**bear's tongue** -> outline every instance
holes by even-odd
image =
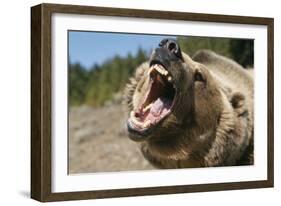
[[[170,106],[171,108],[172,101],[168,99],[161,97],[160,96],[157,100],[153,102],[151,108],[146,112],[145,112],[143,120],[144,121],[150,120],[152,122],[150,123],[155,123],[160,119],[164,117],[169,111]]]
[[[153,104],[150,110],[150,113],[155,116],[159,116],[164,108],[164,105],[165,99],[164,99],[160,97],[160,98],[157,99]]]

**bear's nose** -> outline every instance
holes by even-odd
[[[169,52],[173,54],[177,57],[181,59],[182,59],[182,57],[180,47],[177,42],[173,39],[164,39],[159,43],[159,47],[166,48]]]

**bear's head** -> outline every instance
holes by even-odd
[[[135,141],[144,142],[149,142],[151,145],[167,147],[172,147],[182,139],[184,143],[190,146],[194,145],[199,145],[203,138],[209,138],[208,143],[210,144],[211,140],[215,135],[216,129],[225,106],[225,96],[222,91],[221,87],[212,74],[210,70],[203,65],[194,61],[186,54],[182,52],[177,42],[172,39],[165,39],[160,42],[159,47],[153,51],[148,62],[140,67],[136,72],[135,85],[129,99],[131,104],[129,117],[127,121],[127,126],[130,138]]]

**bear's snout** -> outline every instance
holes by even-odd
[[[165,68],[169,68],[171,64],[171,62],[178,62],[183,60],[183,59],[180,47],[176,40],[172,39],[164,39],[159,43],[159,47],[154,50],[151,56],[150,61],[150,65],[155,64],[153,63],[158,63],[162,64]]]

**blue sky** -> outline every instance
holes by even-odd
[[[130,52],[133,56],[137,51],[140,47],[149,53],[153,48],[157,47],[160,41],[164,38],[176,38],[172,36],[149,35],[133,34],[112,33],[98,32],[73,31],[69,31],[69,52],[70,62],[73,63],[80,62],[81,66],[82,65],[88,69],[95,64],[101,64],[106,60],[113,57],[118,54],[119,56],[124,57]]]

